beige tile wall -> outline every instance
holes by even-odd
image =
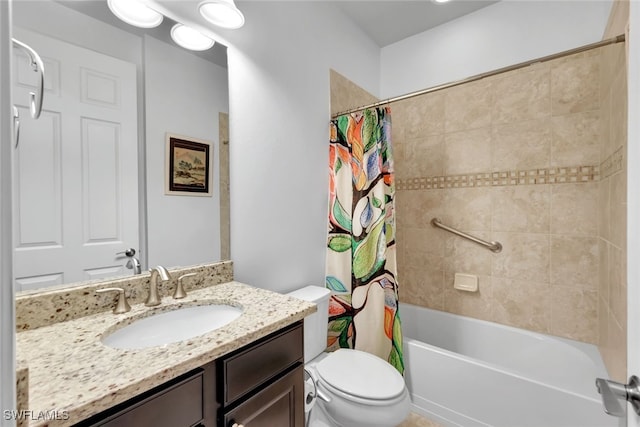
[[[596,344],[605,336],[605,349],[619,348],[613,341],[624,335],[620,326],[626,321],[613,315],[612,299],[621,307],[623,290],[612,285],[604,299],[602,279],[617,275],[601,270],[613,264],[602,252],[624,259],[620,252],[624,231],[618,226],[622,209],[608,208],[606,217],[601,216],[603,194],[620,206],[622,172],[600,181],[601,169],[607,167],[604,161],[620,145],[610,141],[609,133],[620,141],[624,138],[616,125],[606,130],[602,120],[620,112],[621,82],[605,83],[605,73],[619,69],[609,63],[610,50],[625,51],[623,46],[589,51],[392,104],[393,136],[397,185],[398,264],[401,301]],[[439,217],[444,223],[489,240],[501,241],[504,249],[498,254],[429,225],[432,217]],[[471,293],[453,289],[454,273],[474,274],[479,278],[479,292]],[[614,240],[604,240],[600,231],[602,224],[610,225],[607,236]],[[612,93],[608,102],[600,93],[610,85]]]
[[[220,196],[220,222],[221,260],[230,260],[230,189],[229,166],[229,114],[220,112],[219,115],[219,154],[220,176],[219,186]]]
[[[397,201],[399,284],[402,301],[464,315],[598,344],[612,379],[626,380],[626,82],[624,44],[618,44],[401,102],[392,105],[395,168],[398,181]],[[375,97],[332,70],[331,75],[332,114],[375,101]],[[505,248],[499,255],[429,225],[432,216],[487,240],[499,240]],[[453,289],[453,276],[457,272],[479,275],[479,292],[467,293]]]
[[[372,103],[379,100],[374,96],[334,70],[330,70],[330,92],[331,114],[334,115],[347,110]]]
[[[601,58],[601,78],[600,85],[601,113],[601,132],[603,136],[599,148],[602,175],[599,183],[598,196],[598,213],[597,230],[600,271],[598,276],[599,292],[599,347],[606,365],[612,378],[622,382],[626,381],[626,332],[627,314],[626,309],[627,297],[626,262],[626,184],[627,176],[626,162],[627,130],[626,107],[627,96],[626,75],[626,62],[624,44],[619,44],[603,51]]]
[[[612,6],[607,25],[604,32],[603,39],[606,39],[620,35],[625,33],[627,25],[629,21],[629,0],[614,0]]]

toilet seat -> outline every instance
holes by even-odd
[[[316,370],[320,380],[327,386],[340,392],[343,397],[352,400],[388,401],[400,397],[406,389],[404,379],[396,369],[385,361],[376,356],[362,351],[349,349],[340,349],[331,353],[317,364]]]

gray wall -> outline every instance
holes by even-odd
[[[377,92],[379,48],[331,5],[318,2],[248,2],[241,5],[246,18],[246,26],[229,36],[230,141],[231,213],[231,255],[234,265],[236,279],[260,287],[282,291],[309,284],[324,285],[324,266],[327,220],[328,162],[328,123],[330,118],[329,85],[329,68],[355,80],[367,90]]]
[[[186,51],[147,36],[144,40],[146,127],[147,207],[148,229],[148,258],[150,267],[160,264],[167,267],[216,261],[220,259],[220,213],[218,137],[219,123],[218,112],[228,112],[227,70],[207,61],[190,54]],[[212,197],[177,196],[164,194],[165,164],[165,132],[206,140],[212,142]]]

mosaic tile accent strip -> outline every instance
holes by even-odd
[[[602,178],[607,178],[612,175],[622,170],[624,165],[624,155],[623,148],[621,145],[614,153],[601,163],[600,168],[602,174]]]
[[[573,166],[571,167],[563,167],[528,170],[518,170],[443,176],[420,177],[397,180],[397,190],[411,190],[434,189],[503,186],[549,184],[577,183],[598,181],[600,177],[600,166]]]

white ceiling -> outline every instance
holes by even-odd
[[[447,3],[439,4],[429,0],[325,0],[325,2],[334,4],[368,35],[378,46],[383,47],[460,17],[497,2],[499,0],[452,0]],[[119,20],[111,14],[106,4],[106,0],[90,1],[66,0],[54,0],[66,6],[136,34],[146,33],[170,43],[169,28],[174,22],[168,19],[157,29],[144,30],[133,27]],[[161,5],[177,17],[182,17],[205,26],[209,24],[197,14],[195,5],[201,0],[154,0],[157,4]],[[217,43],[212,50],[194,53],[226,68],[226,48]],[[236,0],[236,4],[241,11],[244,4],[255,0]]]
[[[463,16],[498,2],[500,0],[451,0],[446,3],[437,3],[431,0],[287,0],[294,2],[310,2],[319,1],[334,5],[346,15],[372,39],[378,46],[383,47]],[[202,0],[150,0],[169,11],[173,15],[204,26],[209,25],[197,12],[195,5]],[[255,2],[266,2],[270,0],[235,0],[237,7],[242,11],[244,5]],[[213,29],[224,36],[224,30]]]
[[[165,17],[162,23],[159,27],[148,29],[139,28],[128,24],[122,21],[114,15],[108,8],[106,0],[85,1],[79,0],[53,0],[59,3],[74,10],[131,33],[141,36],[146,34],[170,44],[174,44],[170,37],[170,29],[176,23],[172,20]],[[216,43],[213,48],[206,51],[196,52],[191,50],[191,54],[201,57],[214,63],[224,68],[227,68],[227,61],[226,46]],[[190,5],[193,6],[193,1]]]
[[[390,1],[382,1],[345,0],[333,2],[347,15],[373,40],[381,47],[386,46],[444,23],[468,14],[497,2],[496,0],[453,0],[447,3],[436,3],[430,0],[420,0],[406,1],[402,0]]]

